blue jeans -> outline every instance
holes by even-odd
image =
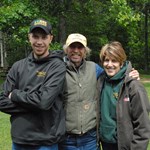
[[[13,143],[12,144],[12,150],[58,150],[58,144],[56,144],[49,146],[34,146],[24,145]]]
[[[59,150],[99,150],[97,146],[96,131],[97,130],[92,130],[82,135],[68,134],[66,134],[66,137],[64,141],[58,144]]]

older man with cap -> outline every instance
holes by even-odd
[[[11,115],[11,128],[12,146],[12,150],[58,150],[58,143],[62,138],[65,133],[65,118],[63,106],[62,94],[64,83],[66,68],[65,64],[61,56],[57,53],[52,53],[49,49],[49,45],[53,39],[52,32],[52,28],[48,21],[41,19],[35,19],[31,24],[29,31],[29,40],[31,44],[32,50],[31,54],[26,58],[14,63],[8,74],[5,82],[3,87],[3,91],[0,96],[0,110]]]
[[[96,150],[97,148],[96,132],[97,106],[97,94],[96,85],[98,76],[103,72],[103,69],[98,65],[93,62],[84,60],[90,52],[90,50],[87,46],[87,41],[86,37],[82,35],[77,33],[74,33],[69,35],[64,46],[64,50],[67,55],[65,60],[67,65],[67,69],[65,86],[64,95],[66,119],[66,133],[65,140],[59,144],[59,149],[62,150]]]
[[[59,144],[59,150],[98,150],[99,148],[98,128],[99,124],[99,117],[98,119],[99,111],[98,104],[99,102],[97,92],[97,81],[98,77],[102,74],[103,70],[99,65],[91,61],[86,60],[87,55],[90,54],[90,50],[87,46],[87,41],[86,37],[78,33],[74,33],[69,35],[64,46],[64,50],[66,54],[65,60],[67,65],[67,69],[65,85],[64,94],[64,105],[66,116],[66,131],[65,140]],[[139,77],[137,70],[130,72],[130,76],[135,77]]]

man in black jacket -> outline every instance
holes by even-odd
[[[35,19],[31,24],[29,32],[29,39],[33,51],[28,57],[19,61],[15,63],[10,70],[4,83],[3,90],[0,96],[0,110],[3,112],[11,115],[11,126],[12,146],[12,150],[57,150],[58,148],[57,144],[61,139],[65,132],[65,120],[64,116],[62,94],[63,88],[66,69],[65,65],[62,58],[59,53],[56,53],[49,51],[49,45],[53,38],[51,25],[46,20],[42,19]]]

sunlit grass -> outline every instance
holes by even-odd
[[[0,150],[11,150],[11,143],[10,130],[10,126],[9,115],[5,114],[1,112],[0,113]]]

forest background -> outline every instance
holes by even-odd
[[[27,56],[31,50],[30,46],[28,42],[28,35],[29,25],[33,19],[38,18],[44,18],[50,21],[52,25],[53,29],[54,39],[50,47],[52,50],[61,49],[67,37],[71,33],[80,33],[86,36],[88,40],[88,46],[92,49],[92,53],[89,59],[98,63],[99,63],[99,52],[102,46],[110,41],[116,40],[121,42],[127,54],[128,58],[136,69],[141,72],[150,74],[150,5],[150,0],[22,0],[0,0],[0,31],[2,32],[2,36],[0,36],[0,42],[2,42],[4,46],[2,51],[0,53],[4,53],[4,64],[10,67],[16,61]],[[0,112],[0,130],[1,128],[0,137],[0,149],[7,150],[11,149],[10,126],[9,115]],[[148,93],[150,99],[150,76],[149,76],[144,76],[144,85]],[[140,75],[142,81],[143,81],[143,77]],[[150,150],[150,143],[148,149]]]
[[[27,56],[31,50],[28,41],[28,32],[30,23],[33,19],[38,18],[44,18],[50,21],[52,25],[53,29],[54,39],[50,47],[52,50],[57,49],[61,49],[65,41],[67,36],[71,33],[80,33],[86,36],[88,40],[88,46],[92,49],[92,53],[89,59],[98,63],[99,63],[99,52],[102,46],[108,42],[116,40],[121,42],[125,50],[129,60],[131,61],[134,67],[140,71],[148,72],[150,67],[150,1],[148,0],[43,0],[23,0],[25,1],[17,0],[1,0],[0,7],[0,32],[1,30],[4,38],[1,39],[5,46],[4,49],[5,57],[4,61],[9,67],[16,61]]]

